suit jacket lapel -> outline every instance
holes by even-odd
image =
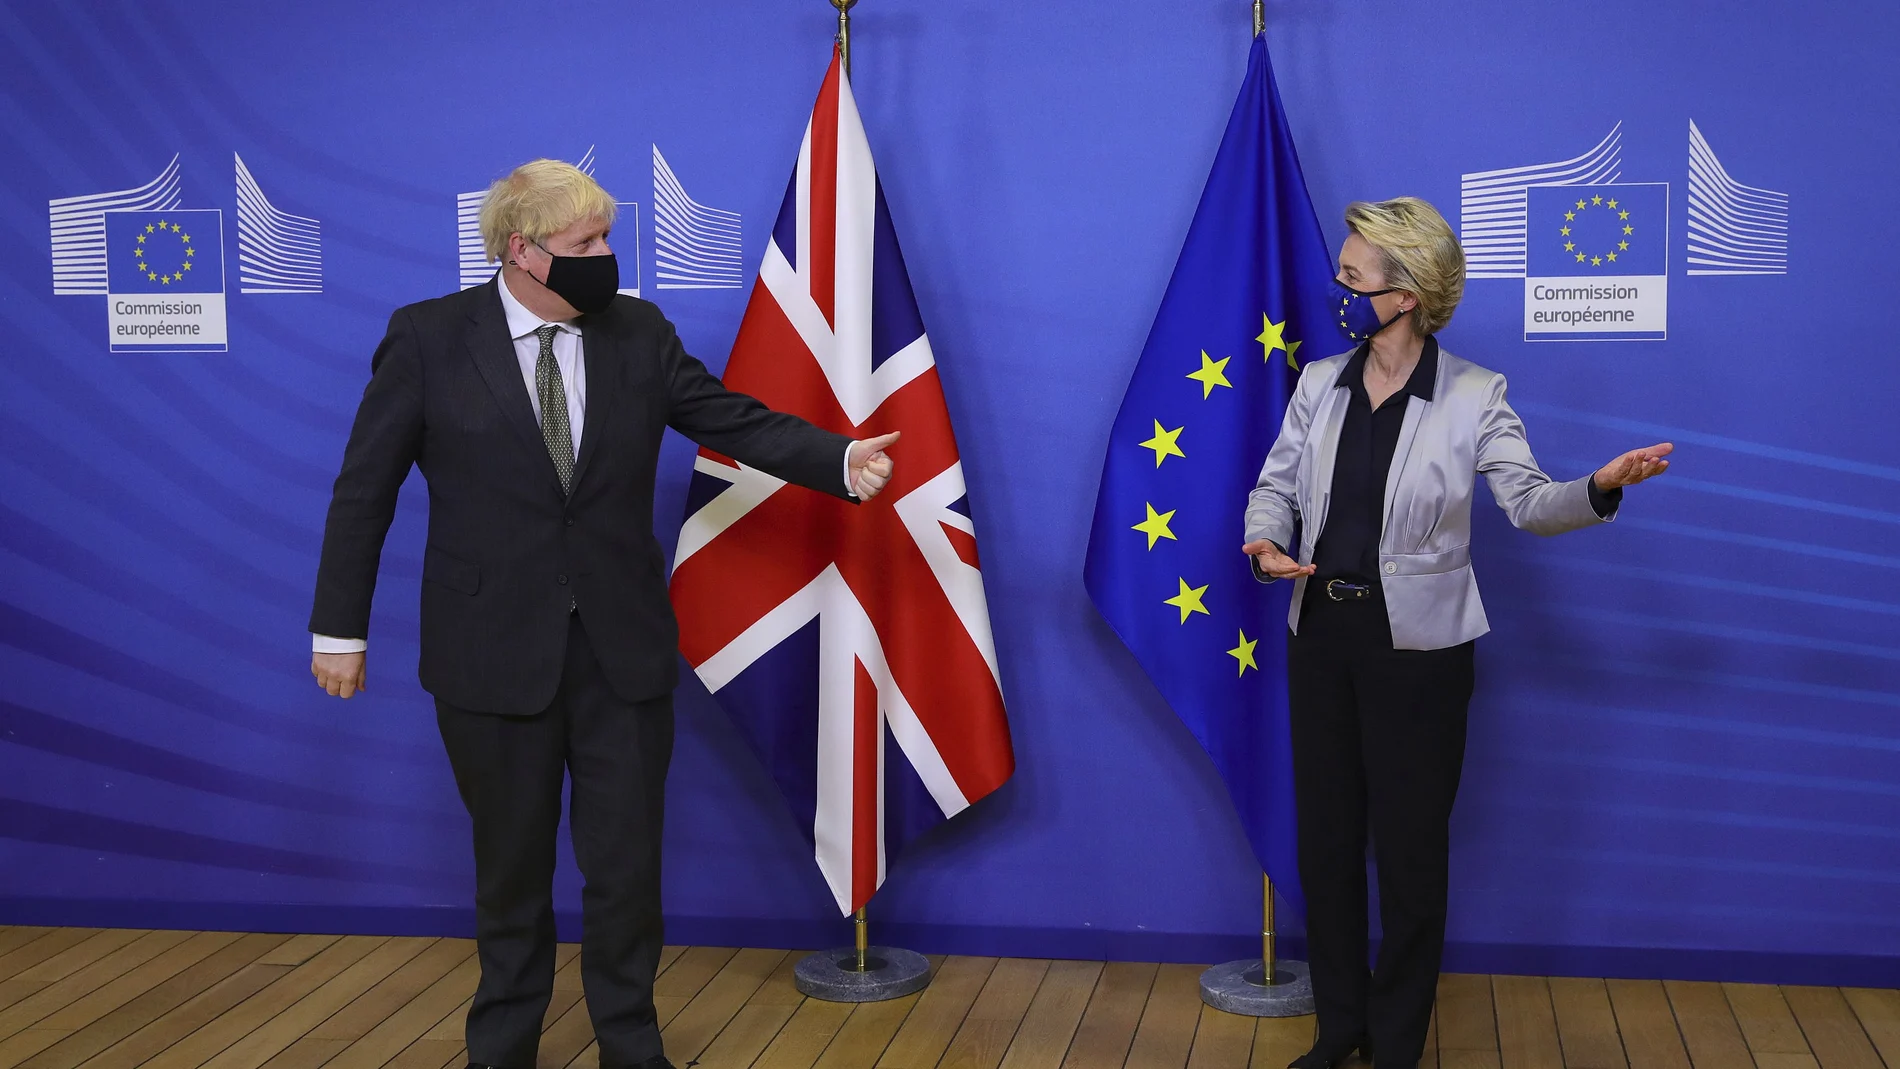
[[[1382,515],[1381,539],[1383,543],[1385,527],[1389,524],[1403,472],[1418,433],[1419,427],[1431,403],[1413,394],[1407,398],[1407,406],[1385,485]]]
[[[1433,402],[1413,395],[1407,398],[1407,408],[1388,474],[1384,497],[1382,516],[1381,539],[1383,544],[1385,528],[1389,525],[1403,473],[1423,421],[1427,416]],[[1446,362],[1441,351],[1438,357],[1432,392],[1433,399],[1445,395]]]
[[[1310,525],[1309,532],[1302,536],[1303,546],[1309,548],[1316,546],[1328,512],[1338,442],[1350,392],[1337,388],[1337,370],[1333,382],[1326,386],[1312,424],[1314,435],[1309,453],[1313,460],[1308,485],[1311,502],[1304,511],[1310,513],[1306,520]]]
[[[506,319],[496,287],[501,284],[498,276],[485,287],[471,315],[466,343],[478,370],[499,406],[526,446],[541,457],[550,478],[559,490],[559,477],[547,452],[508,329]]]
[[[580,319],[583,361],[586,371],[586,406],[581,440],[573,477],[577,489],[605,430],[613,401],[619,392],[620,374],[624,367],[624,360],[619,350],[620,338],[602,322],[604,316],[594,315]]]

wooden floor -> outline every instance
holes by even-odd
[[[463,1065],[462,1019],[478,975],[472,944],[465,940],[0,927],[0,1069],[128,1068],[441,1069]],[[855,1006],[804,1000],[791,984],[796,952],[695,947],[667,949],[655,993],[668,1053],[678,1066],[929,1069],[1111,1069],[1115,1067],[1281,1067],[1308,1047],[1312,1018],[1255,1021],[1204,1008],[1197,996],[1198,966],[954,957],[933,960],[938,974],[925,992],[901,1000]],[[1900,1069],[1900,991],[1789,986],[1446,975],[1425,1063],[1442,1069]],[[579,982],[577,947],[563,944],[539,1064],[552,1069],[598,1065]]]

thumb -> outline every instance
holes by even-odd
[[[865,456],[884,450],[898,441],[901,436],[901,432],[892,432],[892,433],[865,440],[858,443],[863,449]]]

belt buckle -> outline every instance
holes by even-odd
[[[1325,586],[1325,592],[1328,598],[1336,602],[1343,602],[1351,600],[1363,600],[1369,596],[1369,587],[1359,584],[1350,583],[1342,579],[1334,579],[1328,581]],[[1338,588],[1345,588],[1346,592],[1342,595]]]

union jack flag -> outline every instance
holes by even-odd
[[[697,456],[670,592],[681,622],[681,652],[755,747],[814,844],[816,860],[842,912],[862,908],[885,879],[888,863],[907,842],[994,790],[1013,772],[1014,761],[963,472],[932,351],[912,291],[851,89],[834,50],[725,373],[726,385],[856,440],[902,430],[893,479],[876,500],[860,506],[786,483],[706,449]]]

